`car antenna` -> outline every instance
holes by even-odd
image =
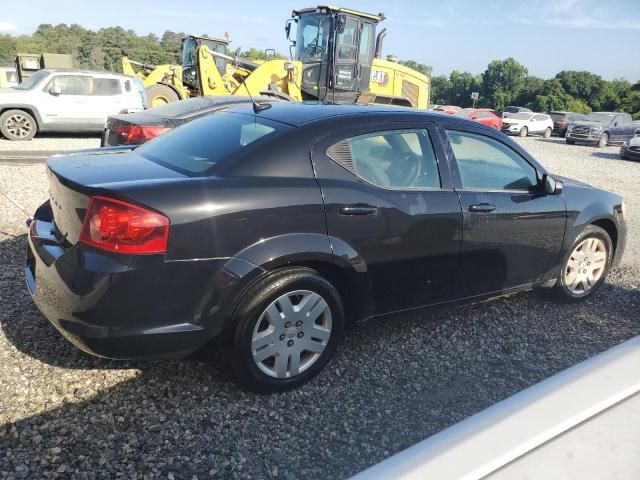
[[[255,100],[251,94],[251,93],[248,87],[245,82],[244,78],[241,78],[241,81],[247,91],[248,95],[249,96],[251,100],[254,113],[255,114],[259,113],[261,111],[269,109],[272,105],[269,103],[260,103]]]

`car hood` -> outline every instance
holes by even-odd
[[[553,177],[558,180],[562,181],[564,186],[583,187],[590,187],[590,185],[586,183],[578,181],[577,180],[566,177],[555,175]]]
[[[635,136],[629,140],[629,145],[632,146],[640,146],[640,136]]]

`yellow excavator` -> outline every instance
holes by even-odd
[[[387,104],[426,108],[429,102],[430,80],[423,74],[399,64],[392,55],[382,60],[382,44],[387,31],[383,29],[376,37],[376,26],[386,17],[327,5],[293,11],[291,19],[287,21],[285,31],[291,43],[292,60],[270,58],[257,62],[227,53],[228,41],[192,36],[183,38],[181,78],[176,67],[158,83],[147,82],[148,92],[163,90],[163,97],[155,102],[150,98],[150,104],[204,95],[237,95],[270,96],[291,101],[318,100],[330,102],[350,102]],[[293,24],[297,26],[295,38],[291,38]]]

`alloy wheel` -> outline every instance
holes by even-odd
[[[281,379],[294,377],[308,369],[319,359],[328,344],[331,335],[332,323],[331,311],[327,302],[317,293],[307,290],[296,290],[280,296],[265,309],[259,318],[254,329],[251,342],[251,352],[255,363],[262,372],[272,377]]]
[[[607,248],[605,244],[601,239],[594,237],[589,237],[580,242],[574,249],[569,257],[563,273],[565,286],[573,295],[582,296],[589,292],[597,283],[603,275],[607,266],[608,254]]]
[[[20,114],[16,114],[11,116],[7,119],[5,123],[6,131],[11,135],[16,138],[25,138],[31,133],[33,126],[32,122],[28,118]]]

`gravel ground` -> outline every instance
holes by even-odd
[[[64,134],[46,133],[48,134],[39,134],[34,138],[28,141],[10,141],[0,136],[0,153],[11,151],[37,151],[41,150],[52,151],[59,151],[92,148],[100,147],[100,142],[101,134],[77,134],[73,137],[65,136]]]
[[[89,357],[67,343],[35,309],[25,289],[22,270],[25,229],[20,215],[1,198],[0,204],[0,478],[166,478],[170,479],[241,478],[345,478],[472,414],[559,371],[640,333],[640,265],[638,259],[639,207],[640,165],[615,159],[615,148],[568,147],[558,140],[523,139],[525,146],[553,171],[617,191],[625,196],[629,213],[629,245],[624,266],[611,274],[608,281],[592,300],[578,305],[556,305],[530,292],[474,305],[375,322],[350,332],[334,360],[316,380],[294,392],[263,397],[241,391],[215,356],[185,361],[120,363]],[[7,189],[31,211],[47,196],[43,165],[29,166],[0,166],[0,188]]]

